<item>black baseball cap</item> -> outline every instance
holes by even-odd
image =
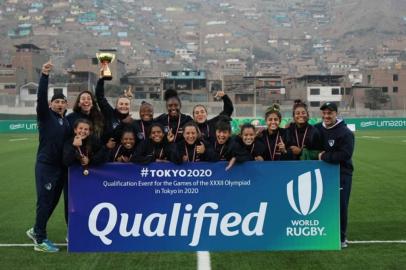
[[[337,112],[338,111],[337,106],[335,103],[331,102],[327,102],[323,104],[320,108],[320,110],[324,110],[326,109]]]
[[[57,99],[62,99],[66,101],[66,98],[64,94],[60,93],[56,93],[52,96],[51,101],[51,102]]]

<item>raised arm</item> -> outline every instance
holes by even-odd
[[[36,109],[38,118],[42,119],[46,118],[49,114],[48,93],[48,82],[49,74],[52,68],[52,63],[48,62],[42,66],[42,71],[37,93],[37,105]]]
[[[113,114],[114,108],[110,105],[105,96],[104,89],[104,81],[103,79],[99,79],[97,83],[95,93],[98,105],[99,105],[101,111],[105,117]]]
[[[216,97],[218,97],[222,98],[223,102],[223,111],[219,114],[222,115],[226,115],[230,117],[231,117],[232,114],[234,109],[233,104],[230,98],[223,92],[225,91],[219,91],[216,93]]]

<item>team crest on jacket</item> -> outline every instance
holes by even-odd
[[[331,148],[334,144],[336,142],[334,141],[336,140],[328,140],[328,143]]]

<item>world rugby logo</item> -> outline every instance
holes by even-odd
[[[323,194],[323,188],[322,177],[319,169],[315,169],[314,173],[316,177],[316,185],[315,189],[316,191],[315,198],[312,205],[312,192],[314,192],[312,185],[312,175],[310,171],[300,175],[298,178],[296,186],[297,190],[297,198],[295,198],[294,193],[294,185],[295,181],[291,180],[287,185],[287,195],[289,203],[293,210],[300,215],[306,216],[311,214],[317,209],[320,204]],[[296,200],[298,200],[298,204],[297,206]]]

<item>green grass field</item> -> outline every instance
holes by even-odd
[[[37,144],[37,135],[17,134],[0,134],[0,200],[0,269],[171,269],[196,269],[197,262],[196,253],[99,253],[71,254],[66,252],[66,247],[62,247],[62,251],[56,254],[46,254],[34,252],[32,247],[1,247],[1,244],[16,244],[31,243],[24,233],[34,223],[35,204],[34,163]],[[406,131],[383,131],[367,132],[356,132],[356,149],[354,158],[355,170],[350,206],[349,233],[349,240],[406,240]],[[370,244],[352,244],[346,250],[333,252],[221,252],[211,253],[211,269],[406,269],[406,244],[396,244],[390,243]],[[63,244],[66,233],[61,203],[48,224],[49,239]]]

